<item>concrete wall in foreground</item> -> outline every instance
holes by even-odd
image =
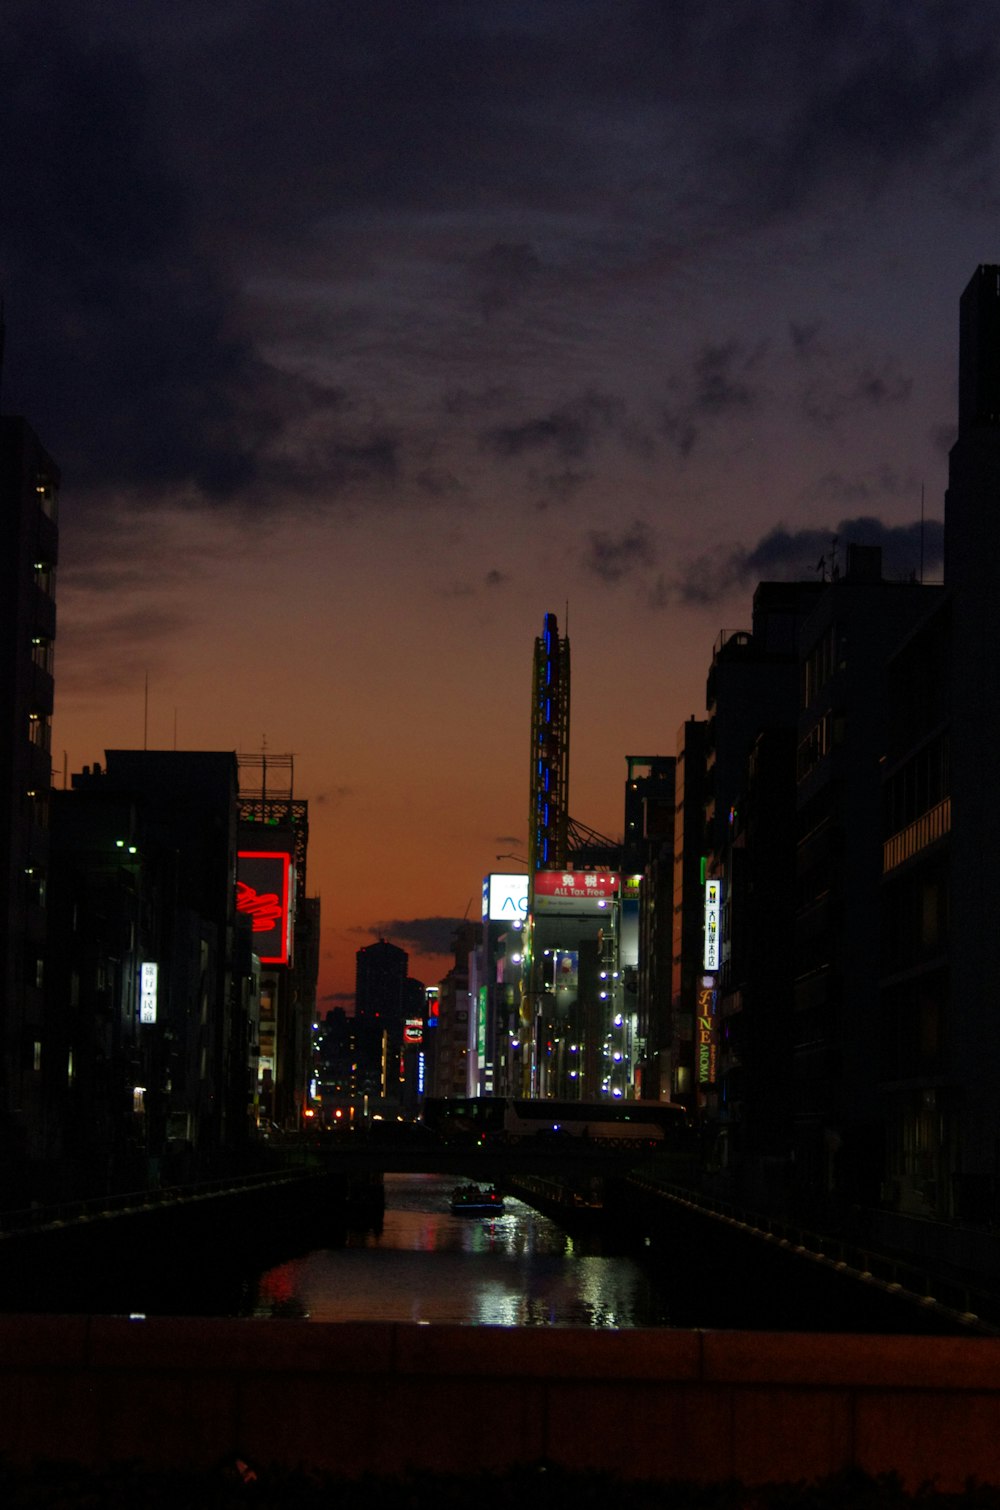
[[[970,1477],[1000,1485],[1000,1339],[682,1331],[608,1331],[314,1323],[294,1321],[40,1317],[0,1317],[0,1451],[18,1464],[45,1458],[99,1465],[132,1459],[152,1466],[214,1466],[238,1456],[254,1464],[300,1464],[344,1474],[498,1470],[543,1459],[575,1470],[590,1468],[642,1479],[774,1481],[819,1478],[853,1465],[871,1473],[897,1470],[911,1489],[932,1478],[940,1489],[960,1489]]]

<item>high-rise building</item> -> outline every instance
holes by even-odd
[[[878,1197],[884,1114],[872,1029],[878,1015],[879,912],[882,863],[880,843],[882,761],[886,753],[887,662],[894,649],[921,619],[940,591],[913,580],[885,580],[879,547],[848,544],[844,566],[827,585],[804,624],[800,636],[800,700],[795,774],[797,819],[793,1059],[785,1080],[792,1090],[797,1199],[803,1217],[817,1199],[824,1217],[831,1204],[869,1203]],[[781,962],[778,955],[768,971],[772,979]]]
[[[54,694],[53,653],[56,625],[55,578],[58,544],[57,508],[59,473],[29,425],[19,417],[1,417],[0,422],[0,516],[4,544],[0,556],[0,1176],[12,1201],[30,1192],[29,1167],[55,1153],[47,1138],[43,1088],[48,1071],[44,1014],[49,800],[51,784],[51,720]]]
[[[398,1093],[398,1073],[407,1003],[408,957],[407,952],[383,938],[357,951],[356,959],[355,1029],[358,1052],[358,1070],[359,1090],[376,1098],[396,1098]]]
[[[881,1240],[908,1247],[934,1226],[938,1255],[959,1263],[969,1248],[959,1227],[995,1230],[1000,1223],[1000,1118],[996,1090],[1000,1033],[994,986],[1000,975],[997,856],[1000,851],[1000,811],[996,799],[996,768],[1000,737],[1000,674],[997,566],[1000,555],[1000,264],[978,266],[961,297],[959,327],[958,436],[950,452],[945,514],[945,595],[900,648],[889,669],[890,741],[884,775],[883,875],[884,939],[880,1046],[882,1083],[887,1119]],[[1000,1252],[979,1235],[977,1260],[995,1272]]]
[[[694,1111],[697,1106],[698,1069],[695,1042],[703,968],[706,769],[707,723],[691,716],[678,731],[675,765],[675,802],[672,857],[658,857],[648,865],[650,906],[643,908],[645,946],[641,966],[640,995],[650,999],[649,1014],[659,1022],[656,1037],[651,1043],[651,1061],[654,1055],[661,1099],[674,1100]],[[666,994],[671,1007],[667,1017],[658,1006]]]
[[[631,1046],[631,1080],[638,1094],[647,1099],[670,1099],[669,1076],[664,1077],[661,1055],[668,1030],[670,1011],[670,958],[675,807],[676,757],[652,756],[626,756],[627,772],[621,869],[618,953],[621,992],[612,1019],[621,1014],[626,1043]]]

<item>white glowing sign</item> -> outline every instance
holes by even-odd
[[[483,892],[483,916],[491,921],[506,921],[520,923],[525,920],[528,910],[528,878],[526,874],[501,874],[493,873],[485,878]]]
[[[157,1017],[158,964],[151,962],[142,962],[140,976],[140,1024],[155,1024]]]
[[[721,881],[717,879],[708,879],[705,884],[704,937],[704,970],[711,972],[719,971],[720,944]]]

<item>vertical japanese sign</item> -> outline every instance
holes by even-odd
[[[157,1016],[158,965],[154,962],[143,962],[140,967],[140,1024],[155,1024]]]
[[[708,972],[718,972],[720,965],[721,880],[714,878],[706,881],[705,885],[703,969]]]

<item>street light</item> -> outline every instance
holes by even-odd
[[[525,858],[511,853],[505,853],[503,854],[498,854],[494,857],[497,861],[507,859],[515,861],[518,863],[526,865],[530,862]]]

